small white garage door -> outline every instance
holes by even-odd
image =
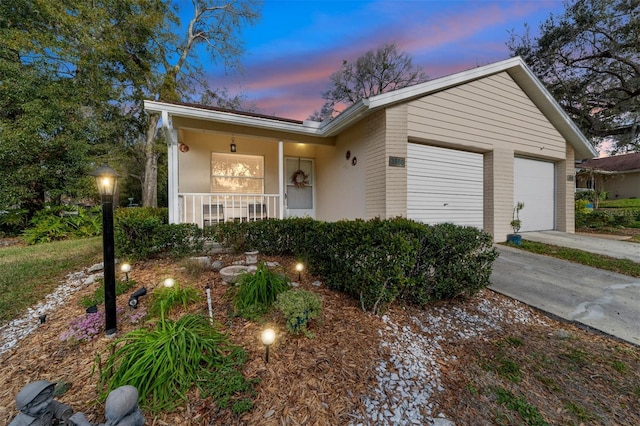
[[[419,221],[429,224],[449,222],[460,225],[482,228],[483,224],[483,156],[480,154],[417,144],[409,142],[407,161],[407,217]]]
[[[551,230],[555,229],[555,168],[553,163],[543,161],[521,158],[514,158],[514,204],[520,201],[524,202],[525,206],[520,212],[520,218],[522,222],[521,232],[532,231]]]

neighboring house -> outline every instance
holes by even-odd
[[[631,153],[629,154],[619,155],[608,157],[592,159],[580,162],[576,162],[576,188],[578,191],[583,190],[595,190],[601,192],[607,192],[610,199],[640,197],[640,153]]]
[[[574,231],[574,160],[594,157],[596,152],[570,119],[520,58],[513,58],[358,101],[334,119],[323,122],[297,121],[186,104],[145,101],[145,109],[151,113],[160,113],[168,136],[169,186],[169,216],[172,223],[189,222],[201,225],[222,220],[252,220],[267,217],[309,216],[321,220],[388,218],[402,216],[428,223],[450,222],[482,228],[493,235],[496,241],[504,241],[509,232],[514,204],[523,200],[525,207],[520,214],[523,231],[540,230]]]

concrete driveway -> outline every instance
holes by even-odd
[[[640,279],[585,266],[500,245],[498,249],[501,256],[494,262],[491,283],[489,288],[546,312],[567,320],[578,322],[636,345],[640,345]]]

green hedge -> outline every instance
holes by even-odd
[[[125,208],[117,209],[114,214],[114,238],[116,254],[119,257],[125,257],[131,260],[143,259],[158,255],[170,255],[179,257],[202,252],[203,248],[202,230],[193,224],[168,224],[168,210],[164,208],[142,208]]]
[[[311,273],[322,276],[328,287],[343,291],[359,300],[363,309],[377,313],[384,311],[388,305],[396,300],[421,305],[436,300],[453,298],[460,295],[471,294],[488,285],[492,262],[497,258],[497,251],[493,248],[491,236],[475,228],[446,224],[430,226],[401,218],[386,220],[322,222],[306,218],[222,224],[211,227],[207,232],[223,245],[239,251],[258,250],[267,255],[293,255],[305,261]]]

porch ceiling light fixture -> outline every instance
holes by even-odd
[[[237,148],[235,143],[235,139],[232,135],[230,147],[230,152],[235,153]]]
[[[265,356],[265,362],[269,363],[269,347],[274,343],[276,336],[275,332],[272,328],[267,328],[262,332],[261,336],[261,340],[263,344],[264,344],[266,349]]]

